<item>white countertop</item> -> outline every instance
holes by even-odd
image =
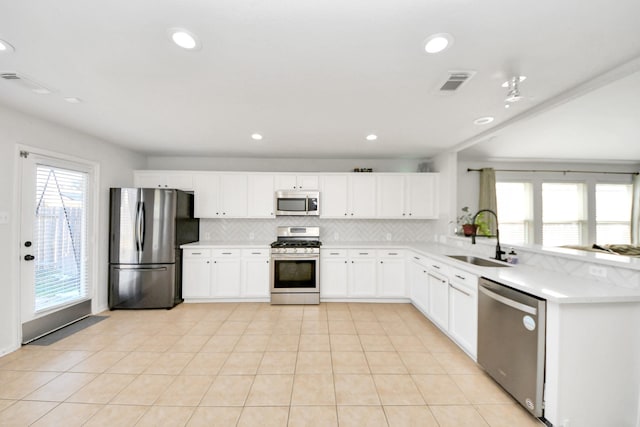
[[[412,250],[424,256],[433,258],[452,266],[495,281],[556,303],[603,303],[640,302],[640,289],[629,289],[602,282],[595,281],[569,275],[565,273],[550,271],[519,264],[506,267],[481,267],[447,257],[446,255],[467,255],[463,249],[452,246],[433,243],[405,242],[348,242],[327,242],[323,243],[322,249],[387,249],[391,248]],[[246,241],[242,242],[208,241],[201,241],[180,246],[185,248],[270,248],[270,242]]]
[[[271,241],[267,242],[255,241],[200,241],[186,244],[180,246],[180,248],[185,249],[193,248],[202,249],[221,249],[225,248],[232,249],[236,248],[239,249],[250,248],[261,249],[270,248]]]

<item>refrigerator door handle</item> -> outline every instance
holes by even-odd
[[[135,237],[136,251],[139,252],[141,251],[140,238],[140,222],[141,206],[141,202],[137,202],[136,208],[135,227],[134,229],[135,233]]]
[[[144,202],[141,202],[141,206],[140,225],[140,243],[141,251],[144,251],[145,235],[145,223],[146,219],[145,204]]]
[[[146,267],[148,268],[141,267],[132,267],[128,268],[124,267],[114,267],[114,270],[122,271],[125,270],[146,271],[166,271],[168,267],[161,267],[154,268]]]

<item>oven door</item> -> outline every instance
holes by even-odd
[[[315,293],[319,292],[319,255],[305,254],[272,254],[271,263],[271,293]]]

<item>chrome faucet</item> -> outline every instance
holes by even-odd
[[[497,240],[496,246],[495,259],[501,261],[505,261],[502,257],[506,252],[501,250],[499,238],[499,234],[498,219],[497,214],[493,210],[487,209],[482,209],[477,212],[473,217],[472,221],[472,225],[475,225],[476,220],[479,214],[483,212],[487,212],[493,214],[495,218],[496,222],[496,242]],[[476,233],[477,229],[474,226],[471,237],[472,239],[472,244],[476,244]]]

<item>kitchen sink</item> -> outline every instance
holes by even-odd
[[[478,266],[487,267],[510,267],[510,265],[500,262],[490,260],[473,256],[461,255],[447,255],[448,257],[464,262]]]

